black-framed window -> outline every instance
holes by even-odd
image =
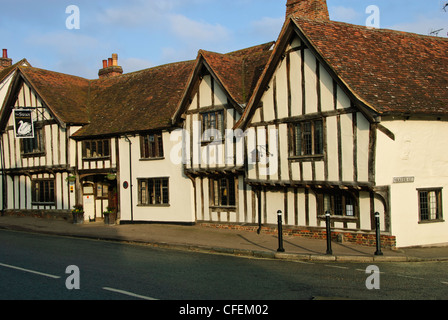
[[[43,127],[36,127],[35,125],[34,130],[34,138],[29,138],[21,139],[21,152],[23,156],[30,156],[42,154],[45,152],[44,135],[44,131]]]
[[[318,198],[320,202],[321,212],[319,213],[323,215],[327,212],[331,212],[331,215],[343,217],[356,217],[356,201],[354,196],[348,192],[340,191],[333,191],[331,192],[326,192],[318,194]]]
[[[169,205],[169,178],[146,178],[144,179],[138,179],[138,200],[139,205],[145,205],[149,206],[154,205]]]
[[[201,114],[202,128],[202,142],[210,142],[225,138],[224,137],[224,110],[216,111]]]
[[[304,156],[314,156],[323,155],[324,151],[324,127],[322,118],[317,120],[305,121],[293,124],[290,127],[290,148],[291,156],[299,157]]]
[[[419,217],[421,222],[435,221],[439,221],[443,219],[442,206],[442,188],[435,188],[431,189],[418,189],[419,199]]]
[[[210,201],[212,206],[223,207],[236,207],[236,200],[235,177],[221,177],[214,179],[210,179]]]
[[[109,158],[110,156],[110,140],[108,139],[103,139],[99,140],[91,140],[83,141],[82,145],[83,159],[90,159]]]
[[[39,179],[32,181],[32,202],[40,204],[55,204],[55,183],[54,179]]]
[[[141,136],[140,140],[141,146],[141,158],[144,159],[159,158],[163,158],[164,156],[163,141],[162,133],[153,133],[155,134],[150,134]]]

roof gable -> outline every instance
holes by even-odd
[[[195,67],[192,73],[187,87],[181,101],[173,118],[173,123],[178,122],[181,115],[187,108],[190,99],[199,81],[204,69],[214,78],[224,90],[233,106],[238,112],[242,112],[249,99],[262,72],[271,54],[270,48],[275,44],[273,42],[268,43],[224,54],[217,53],[203,50],[199,51]]]
[[[380,115],[391,114],[447,114],[448,97],[446,93],[448,88],[448,54],[448,39],[420,35],[390,30],[375,29],[338,22],[326,21],[316,21],[300,18],[291,19],[307,38],[309,42],[356,97]]]
[[[284,24],[273,53],[259,81],[248,106],[236,126],[240,128],[246,126],[259,102],[268,83],[286,47],[292,36],[298,35],[311,50],[361,111],[373,122],[377,116],[391,114],[447,114],[448,96],[446,92],[448,80],[448,55],[448,39],[432,37],[390,30],[375,29],[338,22],[313,20],[299,17],[290,17]]]

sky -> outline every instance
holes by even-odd
[[[90,79],[98,78],[98,70],[102,68],[102,61],[118,53],[118,64],[128,73],[168,63],[196,59],[199,49],[223,53],[229,52],[276,40],[284,21],[286,0],[68,0],[0,0],[0,48],[8,48],[8,56],[16,62],[24,58],[34,67],[70,74]],[[448,6],[444,12],[445,0],[327,0],[331,20],[361,25],[366,25],[373,13],[365,11],[372,4],[379,9],[379,27],[427,35],[432,31],[442,30],[438,32],[438,37],[448,37]]]

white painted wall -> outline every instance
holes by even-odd
[[[395,134],[395,142],[382,133],[378,131],[378,143],[376,167],[376,175],[377,185],[391,185],[391,198],[392,234],[397,236],[397,247],[435,244],[448,242],[448,222],[419,223],[418,188],[442,188],[442,201],[444,220],[448,214],[448,154],[444,142],[448,132],[448,122],[436,121],[418,121],[414,120],[408,121],[398,120],[394,121],[385,121],[381,123]],[[411,183],[393,183],[393,177],[414,177],[415,181]]]
[[[132,183],[133,217],[133,221],[158,222],[171,222],[190,223],[195,221],[194,214],[194,204],[193,185],[190,179],[183,174],[183,168],[181,164],[172,163],[170,156],[172,148],[178,145],[181,141],[170,141],[170,132],[163,132],[163,142],[165,159],[159,160],[140,160],[140,136],[130,137],[131,145],[132,171]],[[169,176],[169,206],[138,206],[138,178],[163,178]],[[120,195],[120,200],[121,220],[126,221],[131,221],[131,196],[130,163],[129,144],[124,138],[120,138],[119,141],[120,162],[119,160],[120,185],[118,186]],[[123,184],[126,180],[130,186],[128,189],[124,189]]]

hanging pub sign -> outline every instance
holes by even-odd
[[[32,112],[31,110],[19,109],[15,109],[14,112],[14,126],[15,136],[17,139],[21,139],[34,138],[34,130],[32,118]]]

